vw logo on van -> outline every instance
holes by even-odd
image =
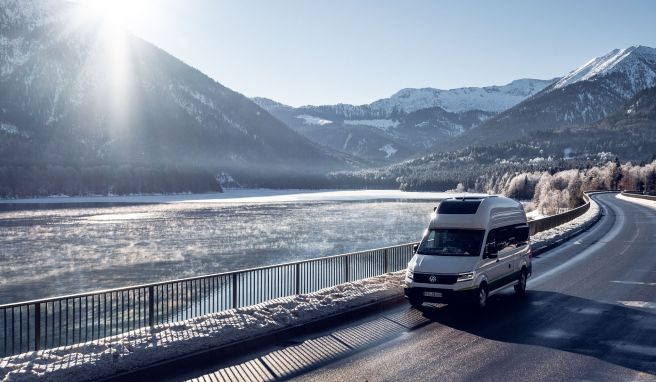
[[[437,282],[437,278],[436,275],[431,275],[429,278],[429,282],[431,283],[435,283]]]

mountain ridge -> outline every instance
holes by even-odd
[[[251,99],[291,128],[315,142],[363,159],[380,163],[399,161],[424,152],[444,138],[453,138],[479,125],[501,110],[535,94],[553,83],[556,79],[548,80],[520,79],[503,86],[471,87],[446,90],[430,88],[413,89],[409,88],[400,90],[389,98],[381,99],[365,105],[338,104],[332,105],[310,105],[294,107],[263,97],[255,97]],[[452,107],[445,108],[445,103]]]
[[[205,173],[211,178],[222,172],[232,173],[242,184],[275,186],[278,177],[289,176],[300,182],[300,174],[312,175],[324,171],[352,166],[354,159],[316,144],[292,130],[244,96],[228,88],[161,49],[129,33],[86,20],[79,20],[76,5],[61,0],[21,1],[4,0],[0,17],[9,21],[0,28],[0,86],[4,91],[0,93],[0,136],[0,163],[12,173],[19,167],[38,169],[50,165],[71,167],[80,175],[84,168],[114,167],[148,168],[165,176],[166,169],[175,168],[176,172]],[[92,192],[103,193],[111,191],[91,187]],[[126,170],[124,181],[130,183],[131,173]]]
[[[643,46],[633,46],[625,49],[617,49],[587,62],[583,65],[571,71],[558,82],[546,88],[509,109],[502,112],[477,127],[456,138],[439,142],[435,148],[439,151],[446,151],[460,148],[473,144],[495,143],[504,141],[508,137],[519,137],[526,136],[534,131],[563,128],[593,123],[613,114],[634,96],[643,90],[656,85],[656,49]]]

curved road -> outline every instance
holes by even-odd
[[[240,360],[255,370],[258,366],[263,375],[312,381],[463,381],[482,380],[505,381],[569,381],[573,380],[620,381],[656,381],[656,210],[616,198],[616,194],[600,194],[593,197],[602,207],[604,215],[592,228],[568,242],[534,259],[534,273],[528,284],[529,294],[523,299],[516,299],[511,290],[493,297],[485,314],[477,318],[448,306],[425,307],[421,313],[402,303],[379,314],[328,332],[261,352],[259,356]],[[197,377],[201,380],[221,380],[220,375],[238,375],[240,366],[219,370],[215,366],[186,375],[183,379]]]
[[[524,381],[583,380],[656,380],[656,211],[616,198],[615,194],[601,194],[594,197],[606,215],[590,230],[571,241],[535,259],[533,276],[529,283],[529,294],[524,301],[517,301],[510,292],[497,297],[484,317],[470,317],[447,308],[426,308],[423,313],[431,322],[402,336],[300,376],[304,380],[520,380]]]

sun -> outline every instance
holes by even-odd
[[[80,5],[85,18],[94,19],[109,23],[116,26],[127,27],[137,19],[141,19],[143,15],[144,1],[134,0],[79,0],[76,2]]]

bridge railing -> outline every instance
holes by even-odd
[[[308,260],[149,284],[8,304],[0,306],[0,358],[30,351],[76,344],[119,334],[144,327],[187,319],[210,313],[256,304],[276,298],[312,292],[328,287],[404,269],[413,255],[413,243],[400,245]]]
[[[317,291],[323,288],[405,269],[413,254],[414,243],[400,245],[307,260],[229,272],[141,285],[0,305],[0,357],[31,351],[75,344],[103,338],[154,325],[183,320],[207,314],[256,304],[272,299]],[[528,222],[531,235],[552,228],[582,215],[590,208],[590,200],[586,194],[586,204],[567,212]]]

